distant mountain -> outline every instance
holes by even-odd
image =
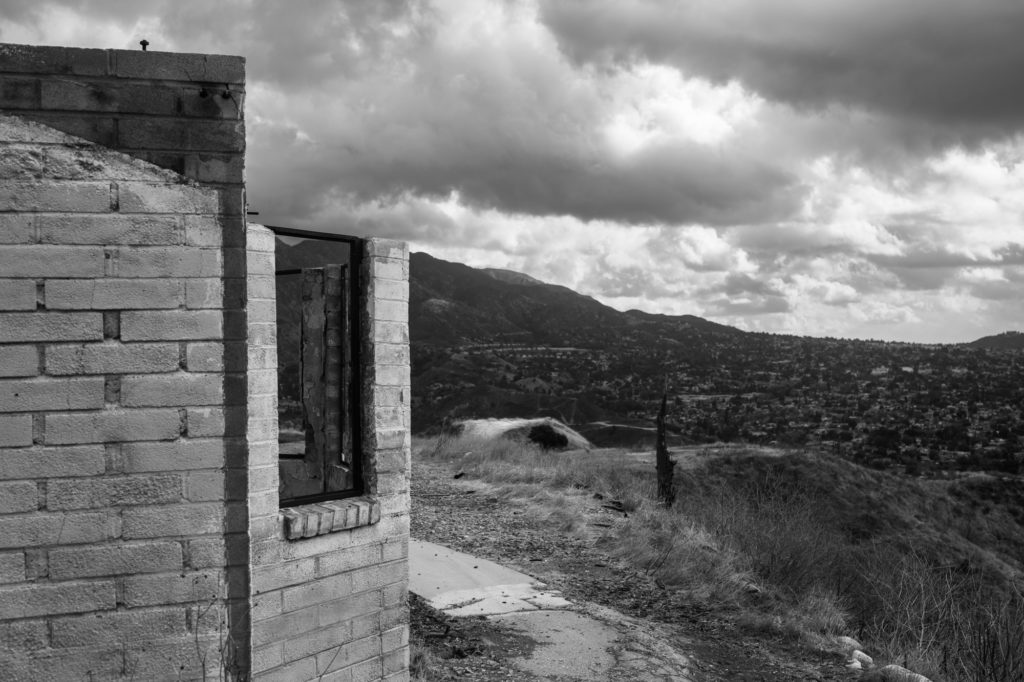
[[[414,344],[453,345],[508,343],[600,348],[643,339],[680,341],[724,335],[744,335],[743,331],[690,315],[676,316],[655,315],[638,311],[621,312],[565,287],[545,283],[518,272],[495,269],[475,269],[462,264],[444,261],[423,253],[413,253],[410,265],[410,324]]]
[[[714,351],[729,339],[748,336],[747,332],[692,316],[654,315],[634,310],[623,313],[565,287],[545,283],[522,273],[496,269],[477,269],[414,252],[410,264],[410,324],[413,366],[414,429],[423,430],[437,426],[445,418],[478,417],[528,417],[549,416],[573,423],[602,420],[623,424],[629,421],[617,384],[634,375],[663,376],[667,362],[681,354],[699,361],[712,361]]]
[[[967,344],[969,346],[975,348],[984,348],[1004,350],[1020,350],[1024,349],[1024,333],[1016,331],[1007,331],[999,334],[983,337]]]
[[[526,274],[504,269],[487,268],[481,270],[498,280],[513,284],[536,285],[544,285],[545,283]]]
[[[552,417],[570,425],[596,444],[634,445],[653,442],[653,421],[664,393],[669,395],[668,416],[675,442],[704,443],[718,441],[787,446],[813,444],[861,463],[915,473],[974,470],[1010,473],[1024,469],[1024,334],[1014,332],[981,339],[971,344],[919,344],[750,333],[691,315],[673,316],[612,309],[590,297],[507,270],[482,270],[416,253],[411,255],[410,302],[413,431],[421,433],[439,429],[447,419]]]

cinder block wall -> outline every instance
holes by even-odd
[[[243,126],[245,59],[236,56],[30,46],[2,44],[0,48],[0,109],[109,148],[116,149],[204,183],[230,183],[242,188],[245,141]]]
[[[244,435],[245,373],[242,59],[225,57],[0,45],[0,215],[0,679],[193,679],[219,675],[224,664],[248,667],[248,631],[238,617],[247,607],[246,445]],[[201,183],[132,158],[184,172]],[[88,144],[85,139],[127,152],[130,156]]]
[[[365,494],[358,498],[280,510],[278,497],[273,238],[267,230],[244,223],[243,61],[230,57],[0,45],[0,679],[267,679],[304,680],[407,679],[408,635],[406,611],[409,453],[408,252],[403,244],[371,240],[362,243],[362,436]]]
[[[252,659],[254,680],[408,680],[407,552],[409,528],[409,416],[410,392],[407,308],[408,294],[408,250],[404,244],[374,239],[362,243],[361,279],[366,290],[361,305],[362,361],[361,391],[365,492],[364,496],[279,511],[278,485],[273,235],[265,227],[249,225],[249,252],[249,408]]]

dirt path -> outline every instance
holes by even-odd
[[[857,675],[845,669],[841,657],[807,650],[797,644],[743,634],[725,617],[682,603],[648,576],[606,555],[590,540],[571,535],[530,514],[526,503],[503,500],[485,483],[452,478],[456,473],[445,464],[414,457],[412,483],[412,536],[495,561],[534,576],[572,601],[612,609],[626,615],[630,622],[647,624],[660,636],[649,645],[674,648],[691,660],[690,671],[695,680],[763,681],[818,680],[826,682],[857,679]],[[448,619],[417,600],[413,602],[412,641],[432,653],[430,680],[530,680],[510,662],[530,645],[519,632],[482,619]],[[590,523],[604,525],[615,513],[595,505]],[[623,654],[641,658],[648,654],[640,650]]]

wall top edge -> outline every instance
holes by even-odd
[[[245,83],[245,57],[230,55],[134,50],[110,48],[90,48],[0,43],[0,72],[9,73],[62,74],[177,80],[191,82],[211,82],[224,84]]]

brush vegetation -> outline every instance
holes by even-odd
[[[596,496],[617,501],[628,515],[594,539],[609,552],[651,574],[683,600],[713,610],[751,632],[829,649],[834,635],[849,634],[859,639],[881,662],[895,662],[937,680],[1001,682],[1024,679],[1024,533],[1019,481],[981,475],[950,481],[924,481],[871,470],[823,453],[735,447],[675,449],[677,498],[671,509],[659,504],[652,453],[612,450],[551,452],[518,442],[444,436],[416,443],[418,456],[448,461],[467,474],[498,485],[507,497],[531,500],[530,508],[564,530],[594,535],[586,520]]]

